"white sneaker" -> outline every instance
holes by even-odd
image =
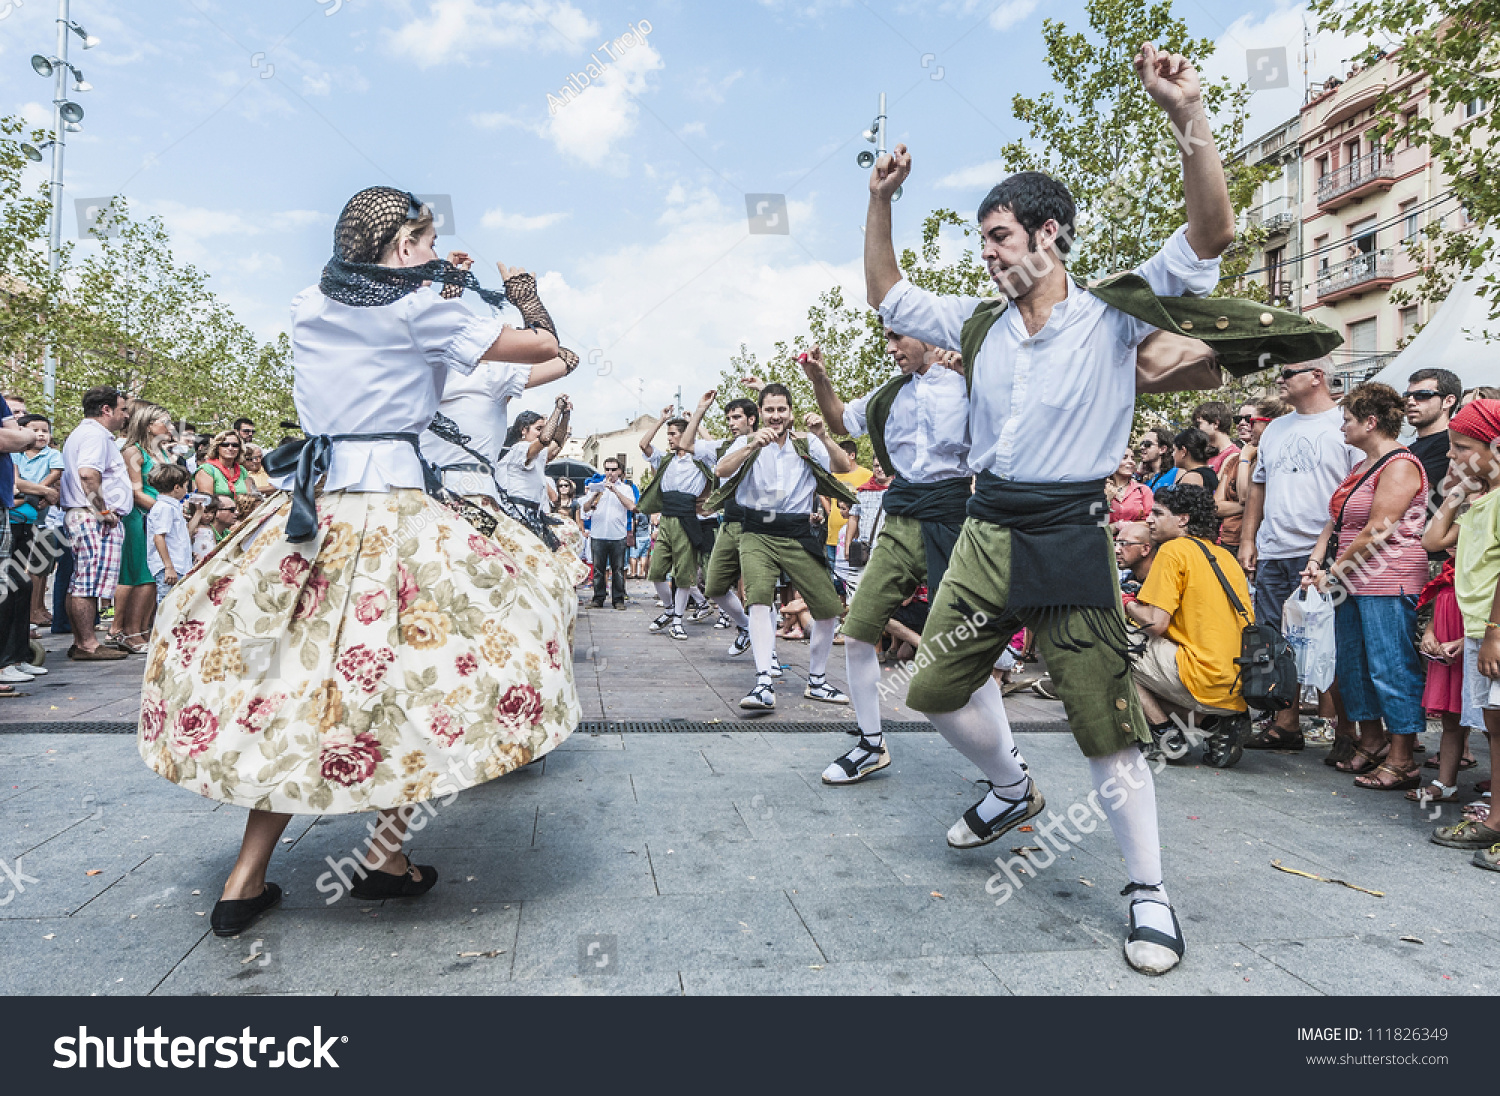
[[[9,684],[22,684],[34,680],[34,676],[23,671],[16,664],[0,670],[0,683]]]
[[[43,667],[23,662],[15,664],[14,668],[33,677],[46,675],[49,671]]]

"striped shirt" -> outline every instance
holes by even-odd
[[[1350,594],[1362,596],[1418,596],[1429,577],[1427,555],[1421,543],[1425,525],[1428,488],[1425,473],[1419,460],[1407,450],[1398,453],[1377,473],[1356,490],[1365,470],[1359,467],[1349,475],[1332,496],[1329,506],[1330,518],[1337,520],[1342,506],[1343,512],[1338,547],[1341,556],[1369,522],[1372,503],[1381,475],[1397,461],[1411,461],[1421,477],[1421,487],[1415,494],[1393,533],[1361,563],[1344,574],[1340,582]]]

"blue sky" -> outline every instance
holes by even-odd
[[[1043,16],[1085,27],[1082,0],[803,1],[697,4],[550,0],[72,0],[72,17],[103,41],[93,50],[69,49],[95,90],[75,96],[88,114],[67,148],[65,236],[78,236],[71,199],[124,194],[134,213],[163,216],[178,254],[212,274],[212,285],[263,338],[285,328],[286,302],[315,279],[330,250],[332,224],[345,200],[361,187],[383,184],[452,197],[456,234],[438,242],[474,253],[482,282],[496,282],[496,260],[536,271],[547,305],[585,365],[563,385],[578,406],[574,431],[613,429],[643,410],[659,410],[680,386],[691,405],[742,342],[758,352],[797,332],[817,292],[839,283],[858,301],[866,176],[853,162],[882,90],[890,96],[890,138],[912,147],[915,172],[897,209],[897,236],[910,243],[926,210],[945,204],[968,214],[1000,174],[999,147],[1024,133],[1009,115],[1012,95],[1049,87],[1040,52]],[[1180,0],[1175,9],[1195,33],[1220,43],[1208,72],[1244,78],[1246,48],[1301,47],[1302,9],[1283,3]],[[0,110],[49,126],[51,84],[30,71],[29,55],[54,49],[56,0],[0,0]],[[747,230],[746,193],[785,194],[790,233],[754,235]],[[1302,98],[1299,71],[1288,89],[1255,94],[1251,136],[1293,115]],[[1322,38],[1314,51],[1311,78],[1342,73],[1353,46]],[[547,107],[595,55],[607,63],[588,89],[554,113]],[[650,25],[643,37],[611,59],[599,46]],[[549,389],[525,402],[551,403]]]

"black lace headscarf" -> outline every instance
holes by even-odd
[[[411,193],[387,187],[372,187],[357,193],[346,205],[335,228],[334,255],[324,269],[319,286],[328,298],[353,306],[380,306],[390,304],[430,283],[473,291],[485,302],[497,308],[506,303],[506,292],[483,289],[473,274],[441,259],[413,267],[388,267],[378,263],[404,226],[425,220],[427,214],[421,202]]]

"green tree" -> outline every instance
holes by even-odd
[[[1400,42],[1394,61],[1402,74],[1425,74],[1431,108],[1404,115],[1410,96],[1408,90],[1387,90],[1375,104],[1375,130],[1389,152],[1407,142],[1426,147],[1448,180],[1452,192],[1478,230],[1434,220],[1407,248],[1423,265],[1423,276],[1414,291],[1393,293],[1393,299],[1439,302],[1447,296],[1456,277],[1492,264],[1482,278],[1479,293],[1490,300],[1492,319],[1500,319],[1500,273],[1493,264],[1499,250],[1483,237],[1485,228],[1500,222],[1500,189],[1494,185],[1494,166],[1499,155],[1500,128],[1493,125],[1494,108],[1500,101],[1500,51],[1495,32],[1500,23],[1500,0],[1312,0],[1311,10],[1319,16],[1322,30],[1368,36],[1373,42],[1360,59],[1368,64],[1384,59],[1391,50],[1383,43]],[[1441,132],[1434,119],[1460,111],[1460,124],[1450,133]],[[1477,102],[1482,112],[1472,124],[1462,120],[1468,106]],[[1434,261],[1426,262],[1424,240],[1434,243]]]
[[[28,193],[21,177],[29,161],[20,150],[23,138],[38,146],[49,136],[40,130],[26,134],[20,118],[0,116],[0,363],[4,363],[4,389],[25,395],[34,407],[41,408],[43,362],[50,328],[49,320],[57,306],[62,281],[50,272],[48,258],[50,202],[45,184]]]

